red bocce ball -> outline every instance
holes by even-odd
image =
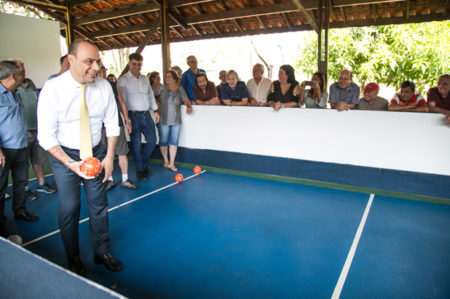
[[[80,167],[81,171],[86,175],[91,177],[95,177],[96,176],[101,172],[102,168],[101,162],[96,158],[94,157],[88,157],[90,158],[86,158],[84,162]]]
[[[200,166],[196,166],[193,168],[193,172],[196,174],[199,174],[201,171],[201,167]]]
[[[176,174],[174,178],[176,182],[182,182],[184,179],[183,175],[181,174]]]

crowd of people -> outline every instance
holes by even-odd
[[[142,74],[143,56],[137,53],[130,54],[128,64],[129,70],[118,79],[102,65],[97,47],[87,40],[75,40],[69,48],[69,53],[60,59],[60,71],[50,77],[39,94],[32,80],[26,77],[25,64],[19,60],[5,60],[0,63],[0,229],[5,229],[7,220],[4,211],[9,172],[13,173],[12,206],[15,219],[33,222],[40,218],[26,210],[26,199],[33,200],[37,197],[28,184],[28,168],[31,163],[37,178],[37,192],[60,193],[59,225],[71,271],[81,274],[85,272],[78,247],[78,224],[80,213],[80,184],[84,186],[90,217],[90,231],[94,254],[94,262],[104,264],[109,270],[120,271],[124,266],[110,253],[109,246],[106,192],[117,186],[112,177],[113,163],[116,154],[121,172],[121,188],[138,189],[138,184],[130,180],[128,173],[128,160],[129,146],[126,135],[130,135],[130,145],[137,179],[144,182],[151,173],[148,162],[157,142],[156,128],[159,134],[159,148],[164,161],[164,167],[172,171],[177,171],[175,163],[181,127],[181,106],[189,115],[195,105],[214,105],[272,107],[276,111],[287,108],[329,108],[341,111],[352,109],[442,113],[450,125],[450,74],[440,75],[436,86],[429,89],[426,100],[420,93],[416,92],[414,83],[410,81],[403,82],[398,93],[389,101],[378,96],[380,88],[374,81],[365,85],[361,96],[359,86],[353,82],[351,70],[341,70],[338,82],[332,83],[327,93],[323,73],[314,73],[310,81],[296,82],[294,67],[287,65],[280,66],[278,80],[272,81],[264,76],[264,66],[259,63],[253,66],[252,77],[246,84],[234,70],[219,72],[220,85],[216,86],[209,80],[205,71],[199,68],[195,55],[187,57],[188,69],[184,72],[177,66],[164,73],[164,84],[158,72],[151,72],[146,76]],[[84,159],[90,156],[96,157],[102,162],[103,174],[96,177],[88,177],[80,169]],[[49,155],[57,186],[50,186],[45,180],[43,167]],[[89,142],[88,150],[84,145],[87,138]],[[147,142],[142,144],[142,134]]]
[[[180,85],[185,89],[192,105],[215,105],[272,107],[277,111],[283,108],[331,108],[339,111],[350,110],[365,110],[423,112],[441,113],[446,115],[446,120],[450,123],[450,97],[449,92],[450,74],[442,74],[437,81],[437,86],[430,88],[427,94],[427,99],[416,91],[415,84],[411,81],[407,80],[401,83],[399,90],[389,101],[379,96],[380,86],[374,82],[366,83],[361,96],[361,89],[353,80],[353,73],[348,70],[342,70],[339,75],[338,81],[330,85],[328,93],[324,84],[324,75],[319,72],[314,73],[310,81],[304,81],[300,83],[295,79],[295,70],[289,65],[281,65],[278,74],[278,80],[272,81],[264,76],[264,66],[259,63],[255,64],[252,71],[253,77],[245,83],[235,70],[223,71],[218,72],[220,82],[218,86],[208,79],[206,72],[199,68],[195,56],[189,56],[186,63],[190,68],[181,75]],[[148,73],[149,80],[154,92],[156,87],[162,84],[158,72]],[[181,68],[176,67],[179,73]]]

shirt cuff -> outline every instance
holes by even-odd
[[[107,126],[105,125],[106,132],[106,136],[109,137],[119,136],[120,134],[120,127],[116,125],[112,126]]]

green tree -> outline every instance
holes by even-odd
[[[42,19],[54,20],[54,19],[38,9],[31,5],[23,4],[19,4],[11,2],[0,0],[0,12],[13,14],[16,15],[24,16]]]
[[[336,81],[340,70],[347,68],[352,70],[356,81],[363,85],[371,80],[390,86],[398,87],[405,80],[410,80],[416,83],[418,90],[423,92],[429,87],[435,84],[438,76],[449,71],[450,67],[450,21],[395,25],[372,27],[363,27],[329,30],[329,49],[328,76],[330,81]],[[317,70],[317,37],[316,33],[311,33],[305,41],[305,46],[300,49],[300,56],[297,66],[301,71],[310,75]]]

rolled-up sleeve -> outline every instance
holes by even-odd
[[[155,111],[158,110],[158,106],[156,102],[154,94],[150,84],[148,84],[149,88],[148,93],[148,97],[150,105],[151,110]]]
[[[51,84],[48,80],[40,92],[37,110],[38,124],[38,134],[37,138],[41,147],[47,150],[54,146],[59,145],[56,135],[58,118],[57,103],[57,99],[56,95],[52,91]]]
[[[118,125],[118,109],[112,89],[110,84],[106,84],[106,86],[107,100],[108,100],[105,112],[105,114],[103,122],[105,126],[106,132],[106,136],[108,137],[119,136],[120,131],[120,127]]]

